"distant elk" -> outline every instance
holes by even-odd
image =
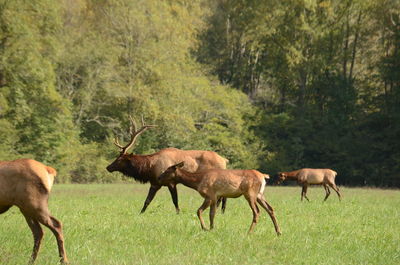
[[[62,223],[50,214],[48,207],[48,199],[56,174],[56,170],[32,159],[20,159],[12,161],[0,161],[0,214],[5,213],[8,209],[14,205],[18,207],[25,218],[33,234],[34,242],[33,252],[29,263],[33,263],[37,257],[40,247],[44,232],[43,231],[40,224],[47,226],[52,231],[55,236],[57,241],[60,259],[61,263],[68,263],[64,245],[64,241],[62,227]]]
[[[248,202],[253,214],[253,219],[249,231],[252,232],[258,220],[260,211],[257,205],[257,203],[267,211],[275,227],[275,231],[279,235],[281,234],[280,229],[276,220],[273,209],[265,199],[263,194],[267,179],[269,179],[269,175],[260,172],[256,170],[245,170],[213,169],[205,170],[200,172],[194,173],[189,172],[183,169],[184,161],[168,168],[164,173],[159,176],[159,181],[164,184],[173,183],[180,183],[197,191],[205,200],[198,210],[197,214],[203,230],[207,230],[201,213],[210,206],[210,229],[214,228],[214,218],[216,210],[218,198],[222,197],[227,198],[236,198],[243,195]]]
[[[301,199],[302,201],[304,196],[309,202],[309,200],[306,194],[307,192],[308,185],[313,184],[323,185],[324,189],[325,187],[326,195],[324,201],[326,201],[330,194],[329,185],[334,191],[335,189],[340,201],[341,199],[341,195],[339,189],[335,183],[335,178],[338,173],[330,169],[315,169],[306,168],[302,169],[288,172],[282,172],[278,173],[278,184],[282,183],[286,179],[290,180],[294,180],[298,182],[298,184],[302,186]]]
[[[153,199],[158,190],[163,186],[156,178],[170,166],[183,161],[185,162],[185,169],[191,172],[199,171],[211,168],[218,168],[225,169],[228,160],[211,151],[191,150],[182,150],[174,148],[166,148],[149,155],[137,155],[127,153],[128,149],[132,147],[137,137],[147,129],[155,127],[155,125],[145,125],[144,121],[142,116],[142,127],[137,131],[135,120],[130,117],[131,124],[130,131],[131,139],[127,145],[121,146],[116,137],[114,144],[121,149],[119,156],[106,168],[110,172],[117,171],[142,183],[150,182],[150,188],[141,213],[144,213],[146,209]],[[177,212],[179,214],[178,197],[176,187],[177,183],[172,182],[167,185]],[[222,198],[222,209],[225,210],[226,198]]]

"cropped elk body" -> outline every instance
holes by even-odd
[[[136,131],[136,123],[131,117],[131,141],[125,146],[121,146],[116,139],[114,144],[121,149],[120,154],[115,161],[110,164],[106,169],[110,172],[118,171],[129,177],[131,177],[142,183],[150,183],[150,188],[141,213],[143,213],[151,202],[157,192],[163,185],[158,181],[157,177],[169,167],[181,161],[186,161],[185,169],[191,172],[212,168],[218,168],[225,169],[228,160],[211,151],[191,150],[182,150],[174,148],[166,148],[149,155],[137,155],[127,153],[128,149],[133,146],[136,137],[149,128],[156,127],[153,125],[145,125],[142,118],[142,128]],[[172,182],[165,185],[169,190],[177,213],[179,213],[178,196],[176,186],[177,183]],[[224,198],[222,206],[224,210],[226,202]]]
[[[33,234],[34,240],[34,246],[30,261],[33,263],[37,256],[43,236],[43,231],[40,224],[47,226],[52,231],[56,238],[61,262],[66,263],[68,262],[64,246],[64,241],[61,222],[51,215],[48,208],[48,202],[49,194],[51,190],[56,172],[53,168],[46,166],[39,162],[31,159],[20,159],[12,161],[0,161],[0,214],[6,212],[10,207],[14,205],[18,207],[25,218]]]
[[[338,173],[330,169],[317,169],[306,168],[302,169],[288,172],[280,172],[279,177],[278,184],[282,182],[287,179],[290,180],[294,180],[298,182],[298,184],[302,186],[301,199],[302,201],[304,196],[309,202],[309,200],[306,194],[307,193],[307,189],[310,184],[314,184],[323,185],[326,192],[326,195],[324,201],[326,201],[330,194],[329,186],[336,191],[340,201],[341,199],[341,195],[339,189],[335,183],[335,179],[337,174]]]
[[[164,173],[159,176],[160,182],[164,184],[173,183],[181,183],[186,186],[198,191],[205,200],[198,210],[197,213],[203,230],[207,230],[206,229],[202,215],[203,211],[210,206],[210,229],[214,228],[214,218],[216,210],[217,201],[219,197],[232,198],[236,198],[243,195],[246,198],[253,213],[253,219],[248,233],[253,231],[254,227],[258,221],[260,211],[257,205],[257,203],[267,211],[274,225],[276,233],[280,235],[281,233],[275,217],[273,208],[268,203],[265,199],[263,194],[267,180],[269,176],[256,170],[239,170],[217,169],[210,169],[195,173],[191,173],[183,169],[184,161],[168,168]]]

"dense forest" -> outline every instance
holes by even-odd
[[[343,185],[400,186],[400,0],[149,0],[0,0],[0,160],[9,160],[22,157],[30,157],[56,167],[59,171],[58,182],[109,182],[121,180],[121,175],[107,173],[105,168],[119,153],[113,142],[115,136],[122,142],[128,140],[129,115],[158,126],[142,134],[134,148],[134,153],[147,154],[166,147],[213,150],[230,159],[230,168],[254,168],[270,174],[305,167],[327,167],[338,171],[337,183]]]

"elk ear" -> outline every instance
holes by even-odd
[[[184,162],[183,161],[175,165],[176,168],[182,168],[184,166]]]

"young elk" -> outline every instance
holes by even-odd
[[[308,185],[312,184],[316,184],[323,185],[326,191],[326,195],[324,201],[326,201],[330,194],[329,186],[335,190],[340,200],[341,200],[341,195],[338,188],[335,183],[335,178],[338,173],[330,169],[314,169],[306,168],[302,169],[288,172],[281,172],[277,174],[279,174],[278,185],[286,179],[290,180],[294,180],[298,182],[298,184],[302,186],[301,201],[303,201],[304,196],[309,202],[309,200],[306,194],[307,192]]]
[[[129,154],[128,151],[133,145],[137,137],[147,129],[155,127],[155,125],[145,125],[143,118],[142,121],[142,127],[136,131],[136,123],[130,116],[131,124],[130,131],[131,137],[130,142],[124,146],[120,145],[116,138],[114,144],[121,149],[119,156],[106,168],[109,172],[118,171],[129,177],[133,178],[142,183],[150,183],[150,188],[142,209],[140,213],[144,213],[158,191],[163,186],[156,178],[169,167],[181,161],[185,161],[185,169],[191,172],[199,171],[211,168],[220,168],[225,169],[228,160],[211,151],[195,150],[182,150],[174,148],[166,148],[152,154],[146,155],[141,155]],[[176,184],[171,182],[166,185],[168,188],[177,212],[179,214],[178,197]],[[221,197],[222,203],[222,210],[224,211],[226,204],[226,199]]]
[[[203,230],[207,230],[202,217],[202,213],[206,208],[210,206],[210,229],[214,228],[214,218],[216,210],[217,201],[219,197],[232,198],[236,198],[244,195],[252,210],[253,214],[253,220],[249,229],[249,233],[253,231],[254,227],[258,221],[260,211],[256,203],[257,203],[266,210],[272,220],[277,234],[280,235],[281,233],[275,217],[273,209],[264,198],[263,193],[266,184],[266,180],[270,177],[255,170],[239,170],[217,169],[210,169],[195,173],[191,173],[182,169],[184,161],[170,167],[158,177],[159,181],[164,184],[171,183],[181,183],[186,186],[198,191],[205,200],[198,210],[197,214]]]
[[[32,159],[20,159],[12,161],[0,161],[0,214],[6,212],[10,207],[14,205],[18,207],[24,216],[33,234],[34,242],[33,251],[31,256],[30,263],[34,262],[37,256],[43,236],[43,231],[40,224],[47,226],[52,231],[56,238],[58,246],[59,254],[62,263],[68,263],[64,245],[64,241],[61,222],[51,215],[48,208],[48,199],[56,174],[56,170]]]

